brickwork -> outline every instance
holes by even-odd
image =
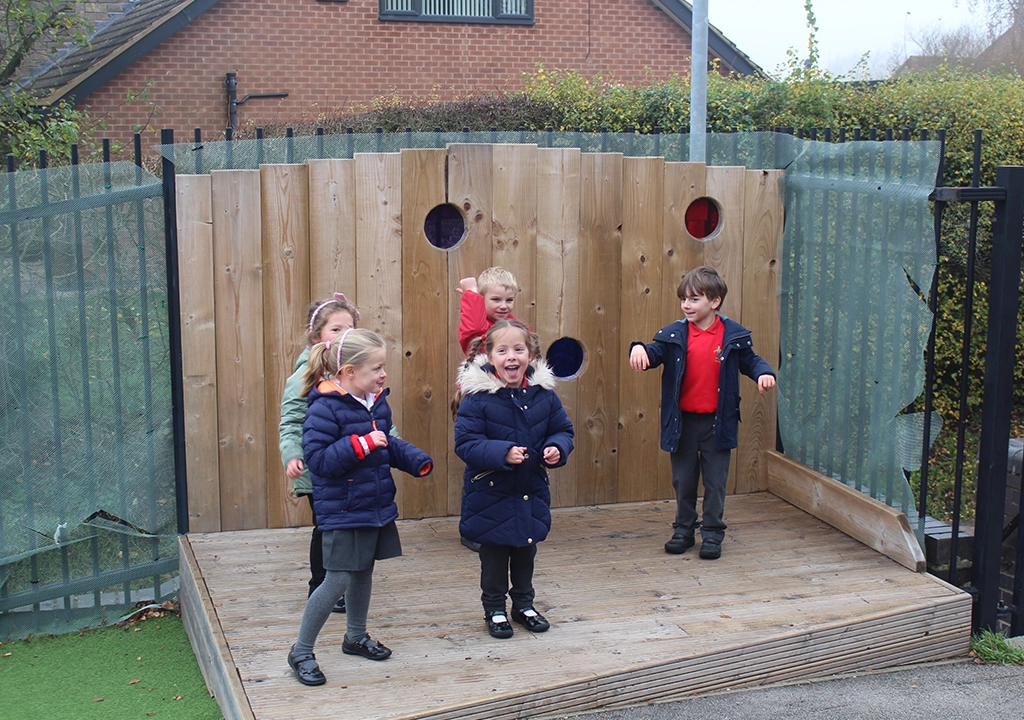
[[[625,83],[689,73],[690,39],[688,33],[647,0],[535,0],[535,26],[392,22],[378,21],[378,0],[351,0],[342,4],[313,0],[223,0],[86,99],[94,115],[107,118],[107,134],[120,139],[130,135],[134,123],[146,123],[149,111],[139,103],[125,105],[126,96],[149,86],[149,99],[161,109],[152,125],[173,128],[179,138],[200,127],[206,137],[220,136],[227,122],[224,74],[237,71],[239,99],[249,93],[290,93],[285,99],[254,99],[238,107],[238,125],[284,124],[314,121],[321,114],[334,114],[368,106],[373,98],[394,93],[406,98],[447,99],[521,88],[523,72],[533,71],[538,62],[549,68],[569,68]]]

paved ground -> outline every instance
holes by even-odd
[[[929,718],[954,718],[958,720],[1024,720],[1024,667],[983,665],[960,661],[948,663],[934,663],[868,674],[710,695],[681,701],[615,711],[592,713],[576,716],[577,720],[776,720],[808,718],[815,720],[923,720]]]

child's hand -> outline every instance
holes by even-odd
[[[552,466],[558,463],[560,459],[560,450],[555,446],[549,446],[543,449],[543,459],[546,464]]]
[[[475,277],[468,277],[460,280],[459,287],[455,290],[460,294],[468,290],[469,291],[478,292],[477,281]]]
[[[374,430],[369,433],[370,438],[372,439],[375,446],[379,448],[382,447],[386,447],[388,443],[387,435],[382,431],[378,430]]]
[[[295,480],[299,478],[304,467],[302,460],[296,458],[289,461],[287,464],[285,469],[286,477],[291,480]]]
[[[505,459],[506,464],[511,465],[515,465],[523,463],[528,457],[527,448],[519,446],[513,446],[507,453]]]
[[[776,380],[774,376],[768,374],[764,374],[759,377],[757,381],[759,392],[762,393],[776,386]]]
[[[646,370],[649,366],[649,359],[645,347],[642,345],[635,345],[631,351],[629,360],[631,368],[638,372]]]

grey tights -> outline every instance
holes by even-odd
[[[366,633],[366,623],[372,587],[372,576],[373,566],[367,569],[358,571],[335,571],[327,570],[324,582],[309,596],[304,612],[298,639],[295,645],[295,651],[300,654],[311,653],[319,633],[329,617],[336,602],[344,596],[346,601],[347,630],[345,636],[348,641],[353,642],[360,640]]]

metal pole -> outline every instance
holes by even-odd
[[[973,574],[973,584],[977,591],[977,601],[974,607],[974,628],[997,631],[1000,590],[1000,571],[1007,468],[1007,445],[1009,436],[1012,395],[1008,390],[1013,384],[1024,213],[1024,166],[1002,166],[997,169],[997,185],[1006,189],[1006,200],[996,201],[989,292],[989,308],[982,411],[982,428],[980,436]]]
[[[692,36],[690,112],[690,148],[689,161],[694,162],[706,162],[706,111],[707,89],[708,25],[708,0],[695,0],[692,4],[693,9]]]
[[[176,198],[175,165],[163,154],[162,168],[167,286],[171,394],[172,410],[172,435],[176,494],[177,528],[179,534],[189,533],[189,523],[183,395],[183,376],[180,307],[178,250],[176,220]],[[173,130],[164,128],[161,132],[161,143],[165,146],[174,146]]]

